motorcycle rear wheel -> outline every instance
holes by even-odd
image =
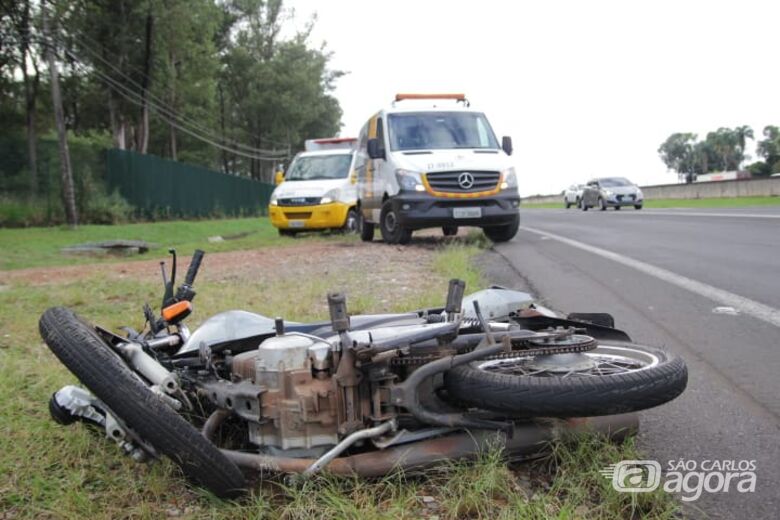
[[[687,383],[687,368],[681,358],[660,349],[624,342],[600,342],[596,349],[582,354],[549,356],[542,358],[519,358],[476,361],[449,371],[444,375],[448,394],[458,400],[480,408],[537,417],[579,417],[618,414],[646,409],[666,403],[682,393]]]
[[[90,326],[69,309],[55,306],[45,311],[39,322],[40,335],[58,359],[97,397],[102,401],[145,441],[175,462],[187,478],[208,489],[221,498],[233,498],[242,494],[246,486],[244,478],[239,469],[196,429],[152,392],[131,370],[116,353],[112,351]]]

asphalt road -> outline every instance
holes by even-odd
[[[500,245],[484,259],[486,273],[498,283],[527,287],[549,307],[566,312],[611,312],[619,328],[626,330],[636,342],[662,346],[683,356],[689,367],[690,376],[688,390],[674,402],[642,413],[640,443],[648,458],[658,460],[665,469],[669,461],[755,461],[757,484],[755,493],[738,493],[733,487],[726,493],[705,493],[698,499],[685,504],[693,517],[702,512],[712,518],[777,518],[780,503],[780,208],[696,210],[624,210],[618,211],[522,210],[522,228],[513,241]]]

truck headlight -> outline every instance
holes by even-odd
[[[278,198],[277,194],[274,191],[271,196],[269,202],[270,205],[273,206],[277,206],[278,204],[277,200]]]
[[[413,171],[401,169],[396,169],[395,172],[398,183],[401,190],[412,191],[416,191],[420,192],[425,191],[425,187],[423,186],[420,173]]]
[[[503,190],[513,188],[517,188],[518,185],[516,173],[514,167],[507,168],[501,172],[503,180],[500,187]]]
[[[340,192],[338,188],[333,189],[328,191],[320,200],[320,204],[328,204],[338,200],[339,196],[340,196]]]

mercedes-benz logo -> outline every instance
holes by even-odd
[[[474,176],[469,172],[462,172],[458,177],[458,184],[462,189],[467,190],[473,187],[474,183]]]

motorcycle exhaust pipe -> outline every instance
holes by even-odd
[[[509,459],[525,459],[545,453],[553,441],[571,439],[583,433],[595,433],[603,435],[614,441],[620,441],[638,431],[638,413],[586,418],[560,419],[542,419],[532,422],[516,423],[513,436],[494,430],[473,430],[397,446],[382,450],[357,454],[333,459],[323,469],[333,474],[342,476],[381,477],[399,468],[406,471],[428,467],[448,460],[475,458],[478,454],[494,447],[501,448]],[[302,473],[314,464],[317,460],[263,455],[227,450],[221,450],[226,457],[242,468],[263,472]],[[204,435],[210,438],[226,415],[222,414],[221,418],[209,419],[204,427]]]

